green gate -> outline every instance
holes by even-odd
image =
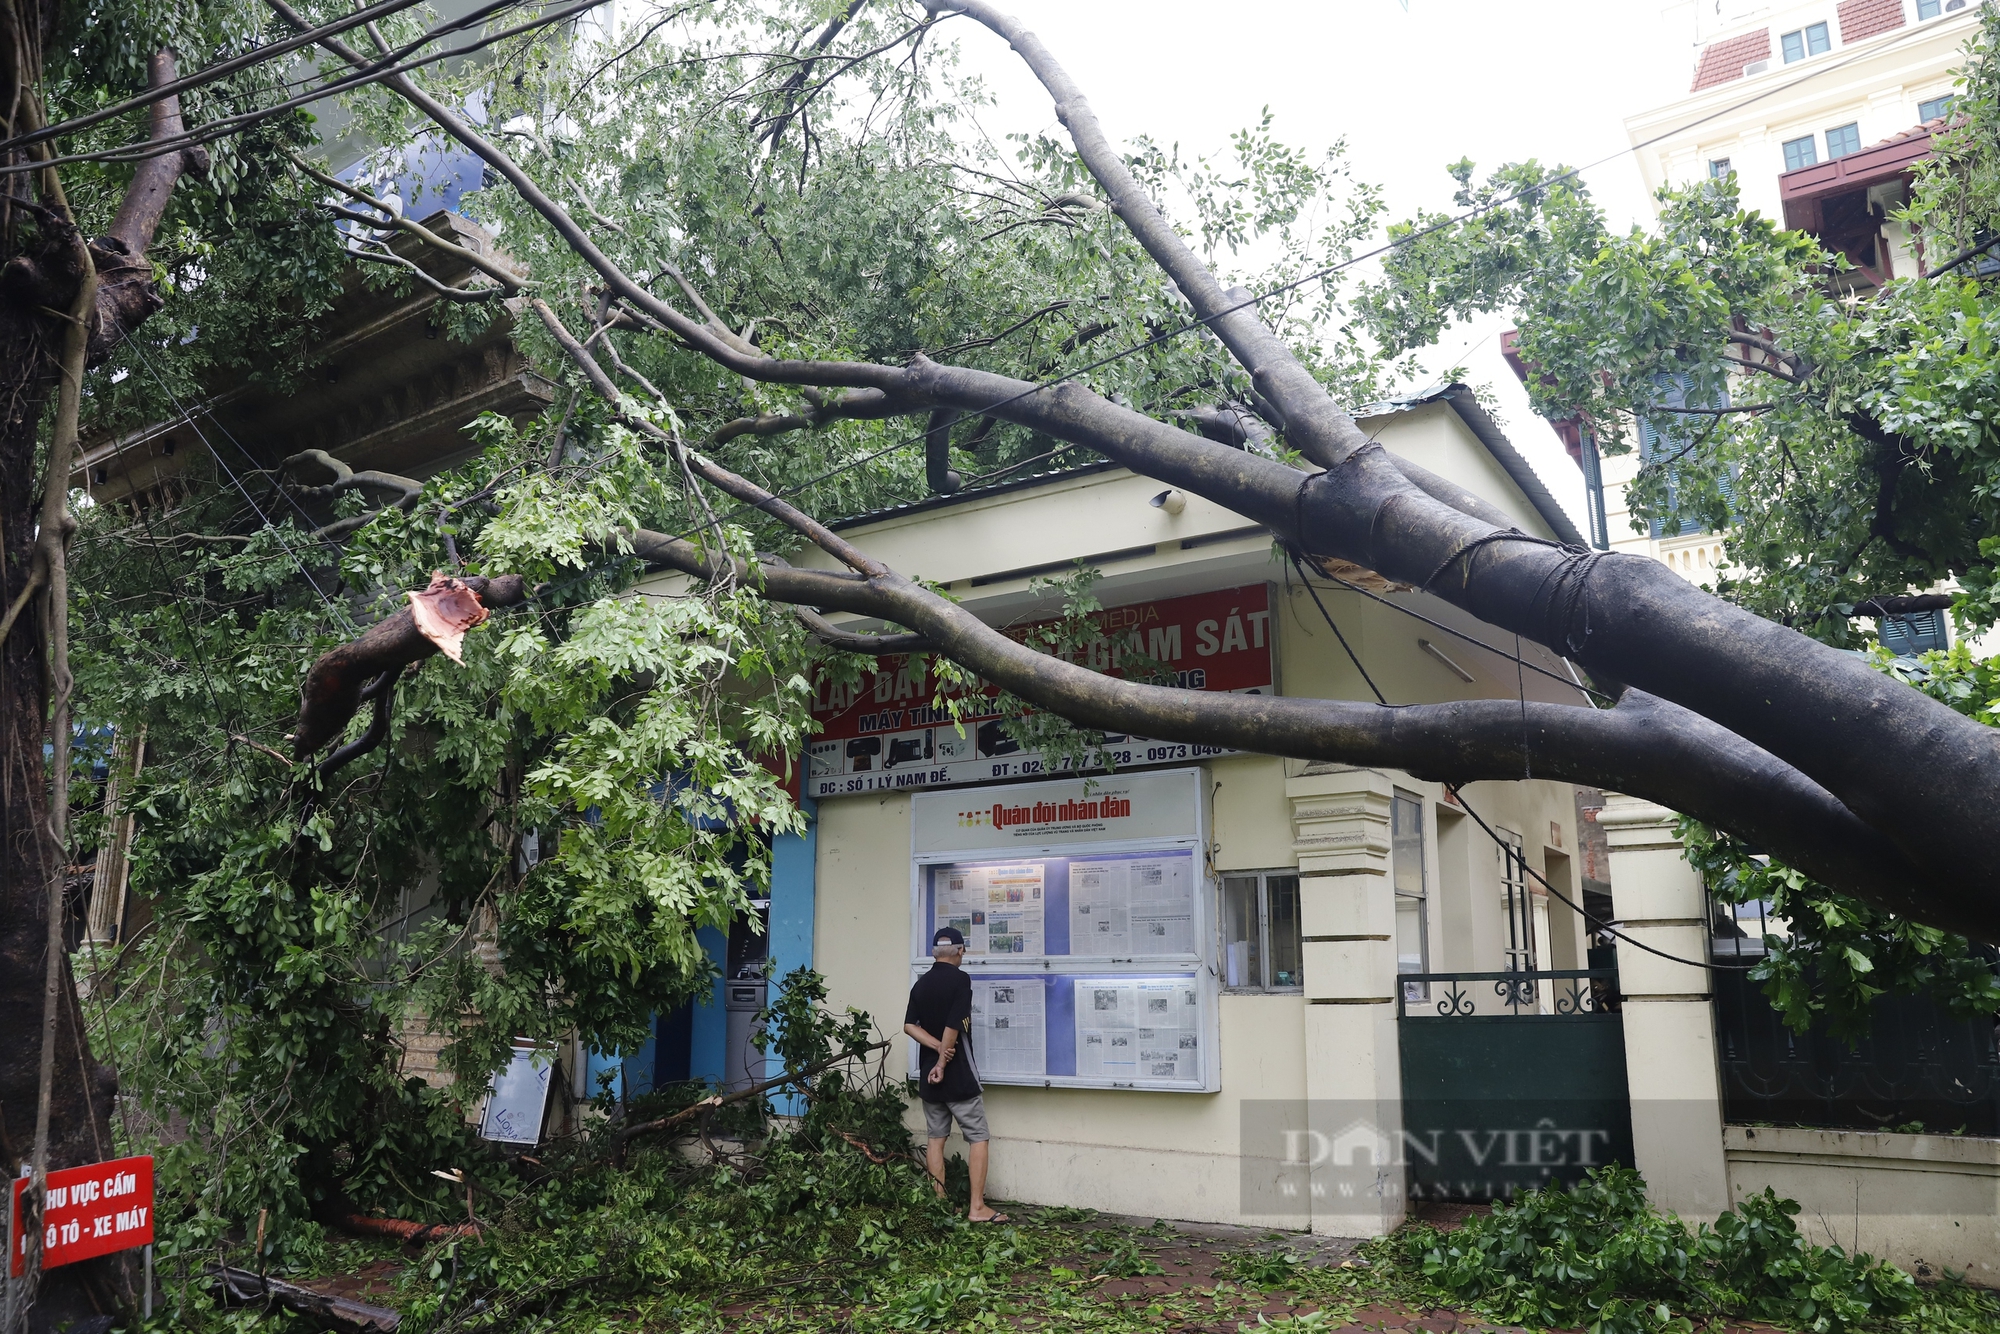
[[[1625,1054],[1614,969],[1402,975],[1398,1009],[1404,1149],[1411,1200],[1485,1201],[1509,1198],[1520,1191],[1579,1179],[1594,1165],[1632,1162],[1632,1138]]]

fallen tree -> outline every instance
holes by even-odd
[[[930,20],[961,13],[1009,42],[1044,84],[1101,196],[1247,375],[1255,403],[1308,468],[1209,440],[1064,379],[1045,384],[914,356],[900,362],[774,357],[735,333],[677,272],[694,316],[658,295],[608,254],[616,238],[582,222],[498,143],[405,75],[384,83],[487,164],[589,268],[601,292],[594,341],[613,328],[670,339],[747,381],[789,388],[851,416],[984,415],[1093,452],[1263,524],[1288,550],[1350,562],[1428,591],[1577,662],[1618,702],[1612,709],[1531,705],[1531,741],[1537,773],[1633,792],[1709,818],[1827,883],[1908,916],[1983,939],[2000,939],[2000,874],[1983,850],[2000,832],[1988,795],[2000,785],[2000,737],[1841,652],[1715,598],[1647,559],[1569,549],[1504,527],[1488,509],[1372,444],[1240,292],[1226,291],[1164,216],[1101,130],[1081,94],[1039,40],[985,3],[925,0]],[[1023,698],[1086,726],[1305,757],[1390,765],[1451,782],[1510,775],[1520,755],[1520,709],[1511,703],[1398,708],[1337,701],[1196,696],[1097,677],[1018,646],[655,425],[651,433],[694,478],[784,523],[848,568],[828,575],[768,562],[718,562],[713,550],[641,532],[626,539],[640,556],[701,578],[730,577],[776,600],[888,622]],[[587,340],[557,334],[595,388],[636,424],[645,416],[582,351]],[[321,44],[358,68],[366,58],[337,38]]]

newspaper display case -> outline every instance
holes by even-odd
[[[973,1055],[982,1083],[1192,1091],[1219,1090],[1217,975],[1212,965],[1213,897],[1204,860],[1205,818],[1200,769],[1057,780],[964,792],[921,793],[913,797],[912,978],[929,967],[929,943],[938,927],[957,926],[967,940],[965,967],[973,980]]]

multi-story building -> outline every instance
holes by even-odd
[[[1688,94],[1625,120],[1637,165],[1651,190],[1732,175],[1745,207],[1813,235],[1855,265],[1841,280],[1863,293],[1897,278],[1919,276],[1937,259],[1891,215],[1905,199],[1912,166],[1931,153],[1931,135],[1949,115],[1957,71],[1978,24],[1976,0],[1811,0],[1795,3],[1748,0],[1694,0],[1681,8],[1694,49]],[[1688,525],[1634,524],[1625,492],[1641,466],[1664,447],[1645,431],[1634,454],[1602,458],[1589,434],[1569,422],[1555,427],[1586,477],[1592,545],[1652,556],[1696,583],[1712,584],[1724,561],[1723,538]],[[1884,639],[1905,652],[1943,644],[1944,616],[1930,611],[1883,625]]]

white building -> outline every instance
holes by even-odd
[[[1975,0],[1812,0],[1808,3],[1760,3],[1756,0],[1696,0],[1678,7],[1693,45],[1688,94],[1625,120],[1638,165],[1650,190],[1733,174],[1744,206],[1815,236],[1853,262],[1859,291],[1924,272],[1924,245],[1888,214],[1904,201],[1910,167],[1930,154],[1931,132],[1947,114],[1966,46],[1978,29]],[[1652,556],[1698,584],[1712,584],[1724,559],[1720,535],[1653,525],[1635,529],[1625,495],[1648,450],[1600,460],[1591,441],[1560,425],[1557,429],[1586,475],[1593,545]]]

